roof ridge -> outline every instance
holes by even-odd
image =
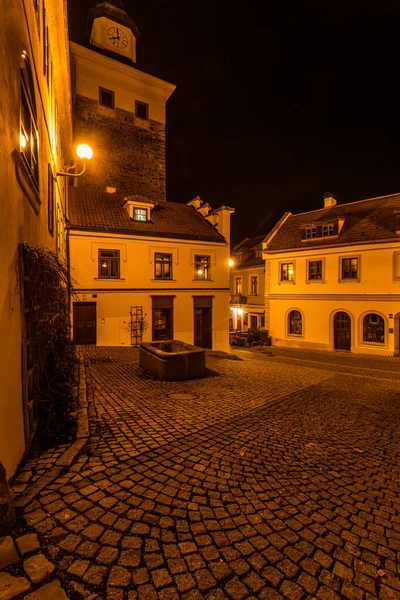
[[[313,212],[335,209],[333,208],[339,208],[365,202],[400,196],[400,192],[396,193],[375,197],[362,199],[362,200],[355,201],[341,204],[336,204],[332,206],[323,207],[309,211],[305,211],[301,213],[292,214],[291,217],[299,216]]]

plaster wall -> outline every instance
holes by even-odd
[[[18,244],[26,241],[32,245],[40,243],[56,251],[57,245],[57,223],[54,224],[54,235],[50,234],[48,227],[47,187],[48,163],[52,166],[54,173],[63,162],[63,155],[71,152],[72,126],[70,110],[69,69],[67,46],[66,6],[64,0],[45,0],[49,30],[53,76],[49,89],[43,71],[43,36],[42,3],[37,17],[32,2],[5,0],[2,4],[0,24],[0,86],[1,108],[0,131],[0,180],[2,188],[2,201],[0,205],[0,219],[2,226],[2,233],[0,237],[0,279],[2,283],[0,290],[0,459],[5,466],[9,477],[13,475],[23,455],[25,447],[21,374],[21,331],[20,284],[18,273]],[[24,49],[27,54],[32,72],[36,102],[39,143],[39,191],[35,189],[20,155],[20,74],[21,56]],[[56,204],[55,215],[59,214],[58,243],[61,252],[64,246],[63,227],[65,209],[64,181],[58,180],[56,188]],[[58,119],[54,118],[56,102]]]
[[[273,344],[298,347],[326,349],[334,349],[334,313],[340,311],[347,312],[351,318],[351,351],[370,354],[392,355],[398,353],[399,337],[396,317],[400,304],[400,276],[398,256],[400,245],[391,244],[368,245],[307,251],[307,254],[298,252],[267,255],[267,268],[271,274],[266,287],[266,300],[269,304],[270,330]],[[370,312],[379,314],[385,321],[385,344],[364,343],[362,323],[364,316]],[[340,280],[340,261],[342,257],[359,257],[359,280]],[[300,310],[303,316],[303,332],[301,336],[290,335],[288,329],[288,313],[294,309]],[[307,280],[307,260],[324,260],[323,280],[311,282]],[[290,262],[294,265],[294,282],[279,282],[280,264]]]
[[[188,240],[137,237],[131,236],[107,236],[71,231],[70,236],[70,252],[73,277],[76,281],[78,296],[74,299],[80,301],[96,302],[97,345],[130,345],[130,340],[127,326],[131,306],[142,306],[148,326],[144,336],[144,341],[152,341],[152,295],[165,295],[174,296],[174,337],[190,344],[194,343],[193,322],[193,296],[213,296],[213,349],[229,350],[229,249],[228,244],[204,243]],[[99,249],[120,250],[120,280],[102,279],[98,278],[98,261]],[[173,280],[154,280],[154,256],[155,252],[173,254]],[[210,256],[211,264],[211,279],[204,281],[194,280],[194,262],[196,254]]]

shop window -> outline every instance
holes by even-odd
[[[300,311],[296,310],[292,310],[289,314],[288,319],[288,327],[289,335],[296,335],[301,336],[303,331],[302,315]]]
[[[364,317],[363,322],[363,341],[366,342],[380,344],[385,344],[385,332],[384,319],[379,315],[374,313],[370,313]]]

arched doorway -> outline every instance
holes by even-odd
[[[334,350],[344,350],[351,351],[351,319],[349,315],[345,312],[337,312],[334,317]]]

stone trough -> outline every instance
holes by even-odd
[[[169,340],[165,341],[146,343],[141,343],[139,351],[139,366],[144,370],[150,372],[160,379],[170,381],[176,381],[197,378],[203,376],[205,371],[205,350],[178,340]]]

